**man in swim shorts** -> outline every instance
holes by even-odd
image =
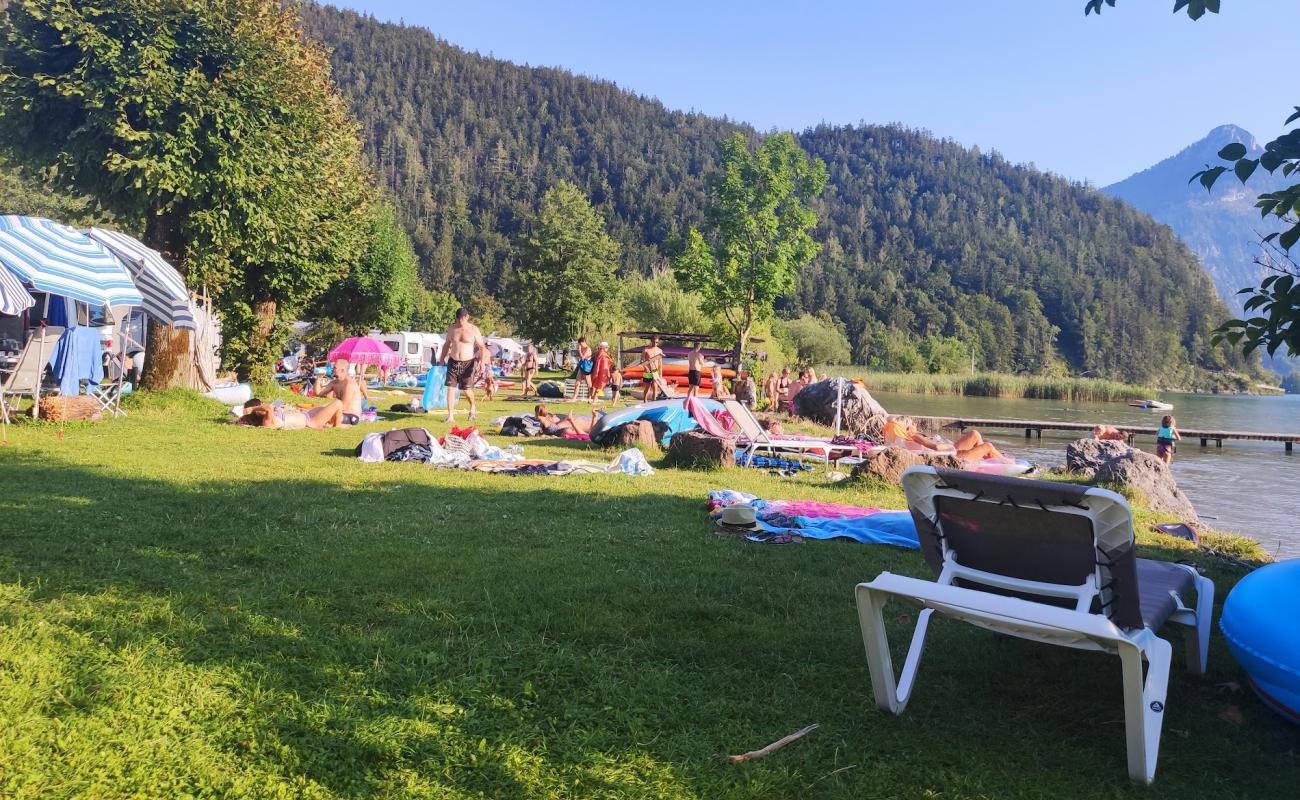
[[[688,382],[687,397],[697,397],[702,381],[702,371],[706,364],[705,359],[701,351],[702,343],[697,341],[693,345],[692,349],[687,358],[688,376]]]
[[[474,420],[478,414],[472,387],[479,373],[479,357],[488,358],[486,344],[479,328],[470,322],[468,310],[462,307],[456,311],[456,321],[449,327],[439,360],[445,362],[448,412],[447,423],[454,423],[455,411],[458,401],[458,390],[463,391],[469,402],[469,419]]]
[[[355,425],[360,423],[363,398],[369,400],[368,393],[363,384],[349,374],[349,362],[345,359],[339,359],[334,362],[334,379],[323,387],[318,387],[316,393],[318,397],[333,397],[339,400],[342,406],[341,425]]]
[[[644,366],[643,382],[644,386],[643,395],[643,402],[654,400],[657,394],[657,386],[661,378],[664,353],[660,346],[660,338],[654,335],[651,339],[650,345],[642,351],[640,363]]]

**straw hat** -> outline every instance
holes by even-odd
[[[601,341],[598,346],[601,348],[608,348],[610,344],[606,341]]]
[[[721,525],[731,528],[742,528],[753,530],[759,530],[756,518],[755,510],[747,505],[734,505],[723,508],[719,521]]]

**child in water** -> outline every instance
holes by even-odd
[[[1181,436],[1177,430],[1174,415],[1165,415],[1162,419],[1157,435],[1156,456],[1164,461],[1167,465],[1171,464],[1173,456],[1176,450],[1176,442],[1181,440]]]

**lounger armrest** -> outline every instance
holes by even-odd
[[[1132,639],[1103,616],[963,587],[951,586],[884,572],[872,581],[859,584],[856,588],[859,598],[864,593],[885,594],[907,602],[990,627],[1002,629],[1014,635],[1034,634],[1065,635],[1071,638],[1083,637],[1103,649],[1112,651],[1133,644]]]

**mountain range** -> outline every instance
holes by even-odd
[[[1273,218],[1263,219],[1255,205],[1258,194],[1279,189],[1286,182],[1259,169],[1245,186],[1230,175],[1225,175],[1208,191],[1190,177],[1207,166],[1224,163],[1216,155],[1223,146],[1235,142],[1243,144],[1252,158],[1258,158],[1264,149],[1250,132],[1232,124],[1215,127],[1205,137],[1151,167],[1102,189],[1106,194],[1124,200],[1172,228],[1200,260],[1217,287],[1219,294],[1235,315],[1241,313],[1243,297],[1238,290],[1256,285],[1268,272],[1255,261],[1260,255],[1260,237],[1282,228]],[[1266,366],[1285,375],[1300,368],[1295,359],[1265,357]]]

